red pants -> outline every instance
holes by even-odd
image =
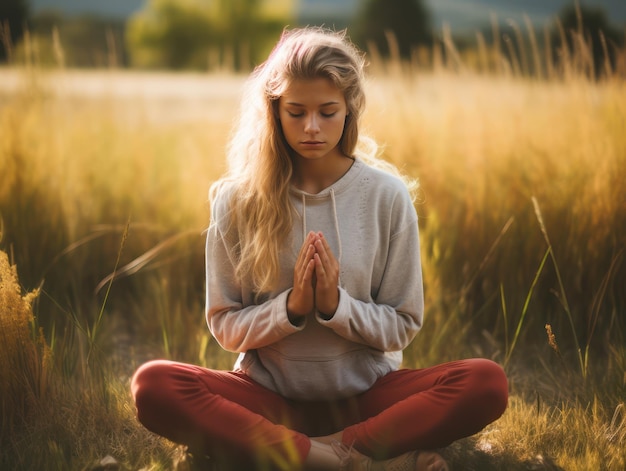
[[[297,469],[309,452],[310,444],[309,437],[327,435],[343,430],[342,442],[369,456],[381,458],[400,454],[411,450],[441,448],[460,438],[472,435],[501,416],[507,406],[508,386],[504,372],[496,363],[482,358],[452,362],[417,370],[403,369],[382,377],[366,392],[349,399],[329,402],[304,402],[288,400],[258,384],[243,373],[210,370],[196,366],[160,360],[147,363],[138,369],[132,381],[132,390],[140,422],[150,430],[175,442],[188,445],[192,449],[220,460],[238,463],[239,469],[252,469],[251,462],[262,462],[286,469]]]

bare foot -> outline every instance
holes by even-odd
[[[372,461],[370,471],[449,471],[449,468],[442,456],[435,452],[429,451],[412,451],[384,461]]]
[[[332,441],[330,444],[332,449],[341,462],[340,470],[353,471],[449,471],[449,467],[444,458],[439,454],[433,451],[412,451],[386,460],[376,461],[360,453],[355,449],[337,441]],[[318,437],[311,442],[319,440]],[[322,437],[323,440],[328,437]]]
[[[442,456],[435,452],[427,451],[423,451],[418,453],[415,470],[418,471],[449,471],[449,468],[446,462]]]
[[[341,431],[334,434],[325,436],[315,437],[311,437],[310,439],[316,441],[320,443],[328,444],[329,445],[335,442],[341,443],[342,441],[342,436],[343,432]]]

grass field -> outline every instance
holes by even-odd
[[[120,71],[52,71],[0,68],[0,393],[2,419],[0,469],[94,470],[94,462],[110,455],[127,470],[187,469],[183,450],[148,433],[136,423],[128,389],[130,375],[145,359],[165,357],[217,368],[230,368],[234,355],[221,351],[209,334],[203,318],[203,233],[209,219],[206,197],[209,185],[224,169],[224,148],[244,78],[233,75],[143,73]],[[626,83],[618,76],[596,82],[577,75],[544,80],[441,70],[400,72],[392,68],[370,77],[365,130],[384,145],[384,156],[421,181],[419,212],[427,307],[425,327],[405,353],[405,363],[412,368],[469,356],[489,357],[503,364],[510,378],[511,400],[505,416],[477,436],[458,442],[446,451],[457,469],[514,469],[621,470],[626,467],[626,269]]]

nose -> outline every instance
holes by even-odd
[[[318,119],[314,113],[312,113],[306,118],[304,131],[309,134],[314,134],[320,131]]]

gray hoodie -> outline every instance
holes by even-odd
[[[206,248],[206,315],[210,332],[224,349],[240,353],[235,368],[243,371],[260,384],[288,398],[299,400],[329,400],[351,396],[366,391],[378,378],[400,367],[403,349],[411,342],[422,325],[423,315],[423,294],[417,216],[406,187],[400,179],[357,160],[339,181],[316,195],[291,188],[291,198],[297,214],[291,234],[291,245],[280,252],[281,272],[276,290],[257,299],[249,284],[234,277],[234,256],[237,239],[236,229],[229,227],[228,214],[230,192],[226,191],[214,201]],[[339,305],[333,317],[326,321],[317,313],[310,315],[303,324],[296,326],[289,321],[286,309],[287,297],[293,285],[293,270],[298,252],[307,233],[312,230],[323,232],[340,264]]]

